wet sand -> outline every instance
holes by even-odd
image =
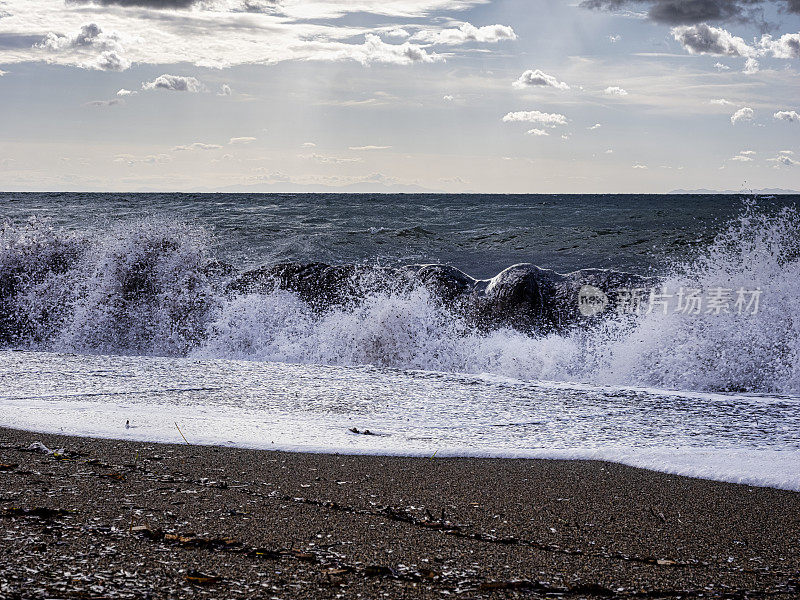
[[[0,429],[0,598],[426,598],[430,597],[701,598],[800,598],[800,493],[691,479],[601,462],[571,461],[377,457],[290,453],[90,439]]]

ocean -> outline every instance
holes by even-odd
[[[800,197],[596,195],[315,195],[0,193],[0,425],[40,431],[140,440],[199,443],[300,451],[447,456],[598,458],[673,473],[800,490]],[[244,273],[280,264],[294,272],[304,263],[354,266],[385,278],[379,283],[344,270],[348,284],[322,302],[287,285],[235,286]],[[555,321],[519,320],[507,307],[533,306],[508,281],[514,272],[545,296],[552,280],[560,291]],[[432,289],[408,264],[454,266],[464,287],[457,301]],[[596,289],[616,271],[637,275],[647,286],[629,290]],[[587,288],[601,300],[598,314],[581,313]]]

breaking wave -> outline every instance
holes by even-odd
[[[661,281],[664,296],[688,289],[760,290],[759,311],[687,314],[656,310],[633,316],[610,313],[606,318],[558,332],[538,333],[501,325],[478,329],[457,304],[448,304],[422,284],[363,290],[349,301],[320,310],[294,293],[279,288],[252,293],[234,293],[227,285],[236,271],[214,260],[209,237],[202,228],[175,222],[142,220],[107,229],[101,234],[70,234],[33,218],[24,226],[4,225],[0,231],[0,346],[55,351],[229,358],[338,365],[372,365],[395,368],[495,374],[514,378],[580,381],[598,384],[652,386],[691,390],[791,393],[800,391],[800,219],[794,208],[768,213],[749,203],[709,246],[698,250],[692,261],[675,265]]]

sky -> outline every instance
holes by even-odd
[[[800,189],[800,0],[0,0],[0,191],[415,191],[499,193],[665,193],[675,189]]]

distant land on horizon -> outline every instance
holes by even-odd
[[[779,188],[765,188],[756,190],[721,190],[699,189],[688,190],[680,189],[670,191],[668,194],[710,194],[727,195],[731,194],[746,195],[750,194],[757,195],[800,195],[800,191],[796,190],[783,189]]]

